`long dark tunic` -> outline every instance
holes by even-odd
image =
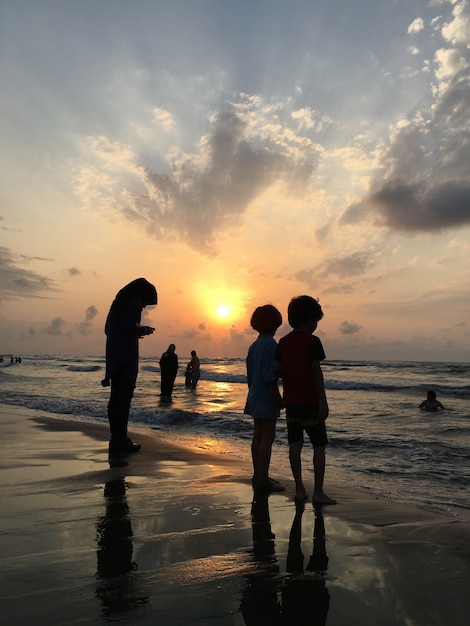
[[[173,391],[174,383],[178,369],[178,356],[173,352],[165,352],[162,356],[159,363],[161,371],[161,396],[171,396]]]
[[[106,378],[112,379],[119,375],[127,379],[131,386],[135,387],[138,372],[139,352],[139,338],[143,332],[139,326],[144,305],[139,298],[135,298],[120,308],[110,310],[105,324],[106,342]]]
[[[139,356],[139,339],[143,331],[139,327],[143,305],[142,301],[137,298],[130,301],[119,308],[111,308],[105,325],[106,341],[106,377],[111,383],[111,392],[108,407],[108,417],[112,439],[121,441],[126,438],[130,407],[137,379]]]

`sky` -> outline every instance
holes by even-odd
[[[287,304],[293,296],[308,294],[318,299],[325,314],[317,329],[328,359],[470,361],[470,0],[132,0],[2,0],[0,10],[0,354],[103,355],[105,345],[104,322],[115,293],[131,280],[143,276],[158,288],[159,305],[144,310],[143,321],[157,329],[140,343],[142,356],[160,355],[173,342],[181,359],[195,349],[201,357],[243,357],[256,336],[249,323],[254,308],[271,302],[285,318],[276,336],[288,333]]]

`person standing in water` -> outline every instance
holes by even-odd
[[[109,454],[125,454],[131,452],[136,452],[141,448],[141,444],[135,444],[127,435],[129,413],[138,373],[139,351],[138,342],[140,338],[152,334],[155,329],[151,327],[141,325],[142,310],[148,305],[157,305],[157,292],[155,286],[143,278],[138,278],[128,284],[119,291],[110,308],[105,325],[106,343],[106,371],[102,386],[111,386],[110,397],[108,405],[108,417],[111,435],[109,446]]]
[[[191,389],[196,389],[196,387],[200,378],[200,360],[195,350],[191,350],[191,359],[189,364],[191,373]]]
[[[175,352],[176,346],[172,343],[162,355],[159,362],[161,373],[161,400],[170,400],[173,391],[175,379],[178,371],[178,358]]]

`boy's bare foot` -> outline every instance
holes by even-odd
[[[302,502],[308,499],[308,496],[305,490],[299,490],[295,492],[295,496],[294,498],[296,502]]]
[[[315,492],[313,496],[312,501],[313,504],[334,505],[337,503],[336,500],[333,499],[328,496],[325,493],[321,492]]]

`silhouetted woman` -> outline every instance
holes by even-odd
[[[108,406],[108,416],[111,434],[109,449],[110,454],[124,454],[138,451],[141,446],[132,442],[127,433],[130,406],[136,383],[138,371],[139,353],[138,342],[139,338],[154,333],[154,328],[140,325],[142,311],[145,306],[157,304],[157,295],[156,288],[144,278],[138,278],[121,289],[112,304],[106,320],[105,331],[107,337],[106,346],[106,371],[105,378],[102,382],[103,386],[111,385],[111,391]]]
[[[175,352],[176,347],[173,343],[168,346],[167,351],[163,353],[159,362],[161,373],[161,395],[162,399],[170,400],[173,391],[175,379],[178,371],[178,358]]]

